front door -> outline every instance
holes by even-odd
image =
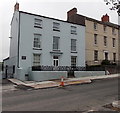
[[[59,57],[57,56],[53,56],[53,66],[56,66],[54,67],[59,66]]]

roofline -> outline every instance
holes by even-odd
[[[21,13],[25,13],[25,14],[37,16],[50,19],[58,21],[64,22],[77,25],[85,26],[85,25],[73,23],[73,22],[64,21],[64,20],[57,19],[50,17],[40,15],[27,12],[22,11],[18,11]]]
[[[84,17],[88,20],[95,21],[101,24],[108,25],[108,26],[117,28],[120,27],[120,25],[109,22],[105,22],[94,19],[89,17]]]
[[[87,20],[95,21],[99,23],[100,24],[107,25],[111,27],[114,27],[118,29],[120,26],[120,25],[109,22],[105,22],[95,19],[88,17],[80,14],[76,14],[74,15],[79,15],[83,17]],[[111,25],[110,26],[110,24],[111,24]]]
[[[5,61],[9,59],[9,57],[8,57],[4,59],[2,60]]]

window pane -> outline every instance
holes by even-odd
[[[40,39],[41,35],[39,34],[34,34],[34,43],[33,47],[37,48],[41,48],[41,43]]]
[[[98,51],[96,49],[94,52],[94,61],[98,61]]]
[[[77,57],[75,56],[71,56],[71,66],[76,66],[77,61],[76,63],[76,61]]]
[[[59,37],[53,37],[53,50],[58,50],[59,48]]]
[[[37,19],[35,18],[34,22],[34,26],[37,27],[43,28],[42,27],[42,20],[41,19]]]
[[[108,52],[105,52],[105,60],[108,60]]]
[[[33,54],[33,66],[37,66],[40,65],[40,54]]]
[[[107,38],[108,37],[104,36],[104,46],[107,46]]]
[[[71,39],[71,51],[76,51],[76,39]]]
[[[94,34],[94,44],[97,44],[97,34]]]
[[[97,30],[97,23],[94,23],[94,30]]]
[[[53,30],[56,31],[60,31],[60,24],[55,22],[53,22]]]
[[[77,34],[77,27],[73,26],[71,26],[71,34]]]
[[[113,40],[113,47],[115,47],[115,38],[111,39]]]
[[[116,59],[116,53],[113,53],[113,60],[115,63]]]

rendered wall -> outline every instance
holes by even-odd
[[[76,78],[80,77],[93,76],[98,76],[105,75],[105,71],[77,71],[75,72],[75,76]]]
[[[55,79],[59,79],[63,76],[65,79],[67,76],[67,71],[58,71],[60,72],[56,71],[45,71],[47,72],[43,71],[39,72],[40,71],[32,71],[29,76],[29,80],[40,81],[48,80]]]
[[[29,80],[39,81],[50,80],[55,79],[59,79],[63,76],[65,78],[67,78],[67,71],[33,71],[29,73]],[[76,78],[90,76],[100,76],[105,75],[105,71],[75,71],[74,73]]]

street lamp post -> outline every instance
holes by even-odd
[[[120,67],[120,0],[105,0],[103,1],[107,4],[105,5],[110,5],[110,8],[108,9],[112,10],[117,11],[118,15],[118,25],[119,23],[118,30],[118,64]]]

